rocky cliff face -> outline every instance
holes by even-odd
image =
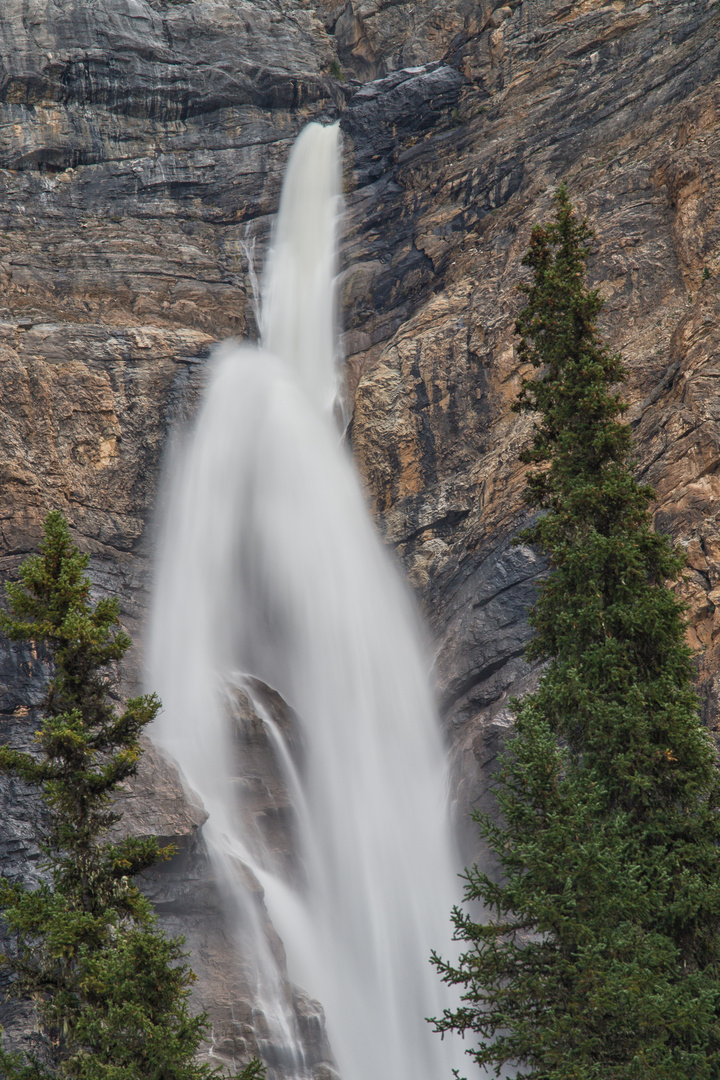
[[[195,406],[210,345],[227,334],[255,335],[250,259],[260,267],[292,138],[308,119],[339,119],[344,133],[347,225],[342,286],[352,447],[380,528],[409,573],[437,643],[437,681],[457,776],[458,823],[467,859],[476,852],[466,810],[487,800],[487,779],[509,718],[507,700],[533,680],[522,656],[528,633],[525,616],[540,566],[532,552],[509,542],[524,520],[518,452],[528,437],[528,420],[509,413],[521,376],[513,333],[521,259],[533,224],[549,214],[554,186],[562,179],[598,233],[588,272],[607,300],[602,329],[628,363],[627,399],[638,443],[639,471],[657,490],[656,523],[688,548],[689,569],[679,588],[688,601],[706,719],[715,730],[720,689],[719,355],[720,349],[720,10],[714,0],[527,0],[523,3],[266,0],[3,0],[0,16],[0,569],[7,575],[37,543],[46,509],[60,507],[87,551],[98,590],[120,593],[125,623],[141,644],[158,476],[168,433]],[[219,1053],[228,1062],[253,1048],[251,1005],[240,1019],[231,1004],[245,997],[223,965],[222,920],[207,929],[206,909],[220,910],[197,839],[201,814],[182,810],[176,780],[151,828],[185,838],[183,861],[157,889],[168,926],[183,927],[203,957],[200,999],[212,1008]],[[41,692],[42,658],[5,650],[2,659],[2,737],[26,739]],[[10,870],[33,866],[29,802],[6,786],[3,855]],[[330,1065],[318,1036],[315,1054],[318,1079]],[[138,674],[138,656],[124,675],[128,686]]]
[[[630,372],[626,390],[639,447],[639,472],[657,488],[656,523],[688,547],[691,566],[681,588],[691,605],[691,637],[698,654],[709,720],[714,726],[717,630],[713,592],[719,571],[715,560],[717,460],[716,394],[720,269],[718,181],[717,67],[720,22],[716,7],[700,4],[528,4],[495,12],[481,33],[454,40],[447,59],[465,77],[457,102],[429,134],[395,142],[387,171],[359,195],[351,236],[352,262],[346,280],[352,362],[357,381],[352,435],[354,449],[387,540],[395,545],[423,599],[438,642],[437,676],[460,772],[459,818],[477,797],[476,770],[490,768],[507,717],[506,702],[529,675],[521,655],[527,633],[524,616],[538,568],[531,552],[508,546],[522,519],[520,448],[528,437],[527,421],[508,412],[521,378],[512,330],[520,299],[514,290],[533,223],[549,214],[553,188],[561,178],[598,233],[588,275],[607,300],[601,323],[610,345],[623,351]],[[388,265],[374,250],[386,233],[379,222],[398,222],[390,263],[416,256],[415,279],[387,283]],[[370,309],[353,307],[355,280]]]

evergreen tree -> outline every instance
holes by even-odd
[[[524,264],[533,270],[533,282],[521,287],[528,301],[517,322],[521,354],[541,373],[524,381],[516,409],[538,414],[532,447],[522,458],[530,466],[526,500],[542,513],[521,538],[549,556],[551,569],[530,619],[536,633],[528,657],[547,662],[538,690],[515,704],[517,728],[503,758],[497,789],[502,825],[478,814],[477,821],[501,867],[500,884],[475,867],[465,872],[467,901],[482,901],[486,921],[478,922],[460,908],[453,912],[456,938],[468,946],[455,965],[432,957],[445,981],[461,988],[461,1006],[434,1021],[439,1032],[473,1032],[480,1037],[470,1056],[499,1075],[510,1064],[524,1080],[716,1080],[720,1075],[720,784],[714,749],[698,718],[690,651],[684,641],[684,609],[665,583],[678,576],[684,560],[668,539],[652,531],[647,507],[654,493],[632,477],[632,442],[615,386],[624,379],[620,357],[607,351],[595,327],[602,299],[583,282],[591,229],[574,214],[564,187],[558,190],[554,220],[534,230]]]
[[[119,626],[119,609],[115,598],[90,603],[90,582],[85,573],[88,559],[75,548],[61,513],[49,513],[40,554],[24,561],[18,582],[7,585],[9,612],[0,614],[0,627],[10,638],[45,643],[55,664],[34,754],[0,746],[0,770],[39,788],[46,807],[46,822],[41,839],[49,879],[33,890],[0,877],[0,908],[11,945],[2,959],[13,995],[34,1000],[45,1039],[43,1062],[0,1050],[0,1074],[13,1080],[205,1080],[220,1076],[218,1069],[196,1063],[195,1056],[208,1026],[206,1015],[190,1016],[187,1003],[194,974],[186,964],[182,939],[167,939],[158,927],[151,906],[133,882],[133,877],[174,851],[159,847],[156,839],[127,838],[113,844],[104,835],[122,817],[111,804],[119,783],[135,773],[141,753],[140,732],[156,716],[160,703],[154,694],[131,699],[118,716],[109,696],[108,666],[122,658],[131,642]],[[257,1060],[244,1071],[240,1080],[253,1080],[263,1074]]]

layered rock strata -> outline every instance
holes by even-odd
[[[457,777],[457,813],[466,859],[477,853],[467,809],[492,803],[487,781],[509,720],[508,700],[534,678],[522,658],[534,582],[543,569],[532,552],[510,542],[525,519],[518,452],[528,439],[530,420],[509,413],[522,375],[513,331],[523,253],[533,224],[547,216],[560,179],[597,232],[588,275],[606,298],[602,331],[627,360],[629,415],[638,440],[638,473],[657,488],[656,523],[688,549],[688,571],[678,587],[690,605],[690,641],[697,652],[704,716],[715,730],[720,682],[720,525],[718,519],[720,288],[720,9],[710,0],[526,0],[522,3],[259,0],[97,0],[4,0],[0,14],[0,567],[8,575],[37,544],[45,511],[60,507],[87,552],[97,591],[119,593],[125,622],[141,646],[159,474],[170,432],[195,408],[212,342],[230,334],[255,336],[252,272],[260,268],[290,144],[307,119],[339,119],[345,139],[346,233],[341,284],[352,447],[380,530],[399,555],[430,621],[437,652],[437,682]],[[156,811],[143,810],[136,825],[180,838],[183,853],[156,895],[167,926],[184,929],[200,961],[199,1000],[211,1008],[219,1059],[237,1062],[253,1048],[252,1003],[238,1020],[232,1002],[248,1000],[226,965],[221,906],[202,852],[197,814],[181,812],[177,785]],[[0,662],[2,738],[26,741],[42,694],[43,658],[5,648]],[[32,799],[6,783],[2,855],[6,872],[33,873]],[[139,652],[124,673],[127,688],[138,678]],[[317,1038],[317,1080],[330,1065]],[[282,792],[274,792],[275,815],[283,816]]]

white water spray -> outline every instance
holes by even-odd
[[[267,1055],[276,1075],[298,1080],[310,1076],[285,977],[267,941],[256,897],[232,867],[240,860],[262,884],[270,917],[286,948],[290,977],[323,1002],[333,1052],[343,1080],[443,1080],[458,1058],[424,1021],[450,1003],[428,960],[431,947],[449,955],[449,911],[456,897],[453,851],[447,820],[444,754],[427,678],[427,664],[411,602],[368,517],[358,481],[329,415],[335,386],[333,277],[339,177],[337,129],[311,124],[298,139],[290,161],[263,290],[263,343],[267,351],[227,343],[216,355],[210,386],[171,493],[154,603],[150,676],[165,705],[156,736],[177,761],[210,815],[204,831],[243,928],[240,948],[253,954],[259,1006],[265,1015]],[[296,713],[304,747],[299,762],[281,730],[257,703],[293,803],[300,882],[283,878],[270,852],[244,838],[232,776],[232,743],[226,698],[229,685],[251,687],[244,674],[275,688]]]

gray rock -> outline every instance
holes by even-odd
[[[194,412],[210,347],[219,337],[256,334],[248,256],[261,266],[291,141],[306,120],[343,118],[347,223],[342,284],[352,448],[380,529],[410,576],[429,620],[438,656],[437,678],[455,770],[458,826],[468,860],[480,854],[467,810],[493,807],[492,772],[510,721],[509,698],[534,684],[521,650],[529,636],[525,614],[541,564],[510,541],[527,520],[518,454],[530,436],[529,420],[509,412],[523,373],[513,337],[522,259],[533,224],[547,217],[560,179],[598,232],[588,275],[606,298],[602,332],[627,358],[629,415],[638,439],[639,470],[657,488],[656,521],[686,546],[692,563],[680,590],[690,606],[689,641],[697,651],[704,716],[716,728],[720,653],[720,497],[716,359],[720,352],[720,134],[717,110],[720,26],[713,2],[592,5],[555,0],[511,1],[502,21],[489,0],[269,2],[83,0],[4,0],[0,10],[0,531],[3,575],[36,547],[46,509],[62,508],[90,561],[97,593],[119,593],[124,624],[141,642],[158,477],[169,431]],[[160,827],[184,839],[181,853],[150,888],[168,927],[183,931],[203,967],[197,1001],[211,1009],[223,1061],[244,1060],[256,1045],[246,978],[223,963],[229,942],[227,922],[192,812],[182,810],[179,788],[167,773],[167,826],[142,809],[138,828]],[[2,738],[27,739],[48,667],[41,657],[5,648],[0,657]],[[237,737],[253,767],[243,781],[253,796],[254,819],[289,863],[288,807],[274,781],[262,788],[268,753],[251,719]],[[4,786],[2,852],[6,873],[37,875],[30,792]],[[135,685],[140,668],[139,646],[123,672],[125,690]],[[331,1066],[317,1046],[316,1080]],[[348,81],[335,79],[339,59]]]

